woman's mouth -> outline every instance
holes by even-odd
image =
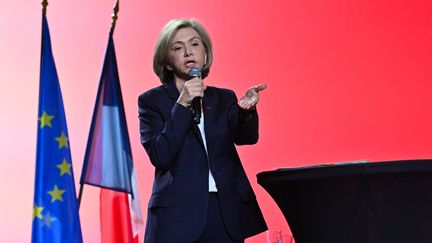
[[[191,60],[189,61],[188,61],[184,64],[186,68],[187,67],[188,68],[195,67],[196,63],[195,61]]]

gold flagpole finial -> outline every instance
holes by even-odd
[[[117,19],[118,19],[119,5],[119,0],[116,0],[116,2],[114,6],[114,11],[112,15],[112,21],[111,32],[113,32],[115,28]]]
[[[45,16],[46,12],[46,9],[48,4],[48,0],[43,0],[41,4],[42,4],[43,8],[43,13]]]

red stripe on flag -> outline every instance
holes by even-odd
[[[131,218],[128,197],[127,193],[110,190],[101,188],[100,199],[100,207],[101,229],[101,243],[138,243],[138,236],[133,238],[131,222]]]

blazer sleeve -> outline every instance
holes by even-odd
[[[254,108],[251,110],[244,110],[240,108],[238,104],[238,100],[234,92],[230,91],[229,98],[230,102],[228,114],[229,118],[228,118],[230,126],[231,133],[235,144],[238,145],[253,144],[257,143],[259,135],[258,134],[259,123],[258,114],[256,108]]]
[[[162,99],[154,95],[149,95],[145,93],[139,97],[138,102],[140,126],[140,134],[141,142],[145,149],[149,157],[151,162],[157,169],[164,170],[168,170],[174,163],[176,156],[182,145],[192,120],[192,112],[185,107],[177,103],[167,102]],[[170,111],[166,114],[164,114],[164,110]],[[163,106],[167,104],[173,107]]]

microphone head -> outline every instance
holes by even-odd
[[[193,67],[189,70],[188,74],[190,78],[197,77],[201,77],[201,72],[198,68],[194,67]]]

